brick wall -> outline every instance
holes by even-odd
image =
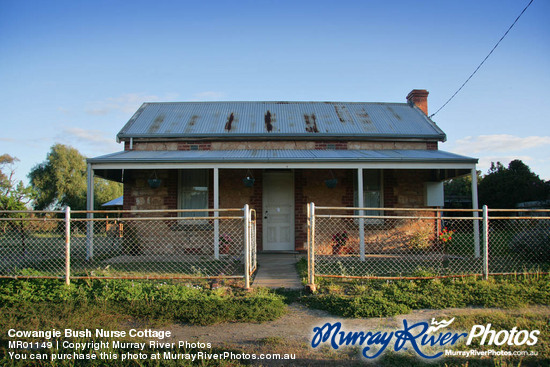
[[[427,145],[427,150],[438,150],[438,143],[437,141],[435,142],[428,142]]]
[[[425,199],[425,188],[424,183],[430,180],[432,173],[428,170],[384,170],[384,203],[385,207],[400,207],[407,208],[424,207]]]
[[[146,142],[134,141],[132,150],[143,151],[208,150],[254,150],[263,149],[272,150],[276,149],[285,150],[302,150],[307,149],[330,150],[345,150],[364,149],[368,150],[373,149],[377,150],[392,149],[404,149],[437,150],[437,142],[391,142],[369,141],[266,141],[202,141],[180,142]],[[124,141],[125,150],[129,150],[129,141]]]
[[[384,204],[383,202],[384,207],[390,207],[388,208],[396,207],[398,202],[396,192],[397,180],[395,175],[394,170],[383,170],[383,196]]]
[[[177,150],[185,151],[196,150],[211,150],[211,143],[209,142],[179,142],[177,145]]]
[[[295,248],[299,251],[306,251],[307,245],[307,203],[312,202],[319,206],[335,206],[350,207],[354,206],[354,195],[356,175],[354,170],[331,170],[310,170],[295,170],[294,194],[295,198]],[[150,188],[147,182],[153,172],[149,170],[126,170],[124,178],[124,203],[123,208],[127,210],[146,209],[178,209],[178,170],[156,170],[157,177],[162,179],[161,187],[154,189]],[[247,170],[236,170],[220,169],[220,208],[241,208],[247,203],[257,211],[257,240],[258,250],[262,250],[262,211],[263,181],[262,170],[250,170],[255,179],[253,187],[249,188],[244,186],[242,180],[247,174]],[[424,182],[430,180],[430,170],[384,170],[383,177],[383,194],[385,207],[424,207]],[[208,176],[210,180],[209,191],[209,207],[213,209],[213,173]],[[332,174],[337,178],[339,183],[333,189],[326,187],[325,180],[332,178]]]
[[[348,143],[344,141],[319,141],[315,142],[315,149],[318,150],[347,150],[348,148]]]
[[[262,251],[263,247],[263,224],[263,202],[262,198],[263,194],[263,177],[262,170],[251,170],[255,180],[252,193],[249,204],[251,208],[255,209],[256,213],[256,231],[257,249]]]
[[[304,189],[307,185],[307,180],[303,170],[296,170],[294,178],[295,178],[294,186],[295,204],[295,249],[298,251],[307,251],[307,208],[308,200],[304,193]]]
[[[156,177],[162,180],[159,188],[151,188],[148,183],[149,178],[153,177],[153,170],[125,170],[124,177],[124,195],[123,210],[148,210],[159,209],[163,210],[174,209],[177,207],[177,175],[176,171],[164,170],[156,170]]]

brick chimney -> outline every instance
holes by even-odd
[[[415,105],[420,109],[427,115],[428,115],[428,107],[427,98],[429,93],[427,90],[421,89],[414,89],[408,94],[406,98],[409,104],[413,104]]]

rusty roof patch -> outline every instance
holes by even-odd
[[[345,121],[345,120],[342,115],[340,109],[340,108],[344,108],[342,107],[344,106],[340,107],[338,105],[334,105],[334,108],[337,115],[341,123],[344,123]]]
[[[154,133],[158,132],[159,129],[165,118],[165,115],[163,114],[159,114],[155,119],[149,128],[147,132],[150,134],[154,134]]]
[[[361,118],[361,121],[366,123],[368,124],[372,124],[372,121],[369,115],[365,109],[363,107],[360,112],[356,115]]]
[[[266,128],[266,129],[268,132],[272,132],[273,129],[271,112],[268,110],[265,115],[264,117]]]
[[[199,118],[199,116],[195,114],[196,115],[192,115],[188,123],[185,127],[184,133],[187,134],[193,131],[194,127],[196,123]]]
[[[117,136],[121,139],[136,138],[196,138],[238,136],[259,139],[263,137],[297,136],[305,139],[313,133],[317,136],[336,137],[368,137],[384,139],[388,137],[439,140],[443,141],[446,137],[439,127],[419,110],[404,103],[314,102],[180,102],[178,103],[147,103],[134,115]],[[225,128],[232,112],[234,117],[229,130]],[[309,125],[304,120],[304,115],[308,115]],[[315,113],[315,125],[312,117]]]
[[[234,114],[232,111],[225,125],[225,130],[230,131],[232,126],[231,127],[233,120],[234,122]]]
[[[306,125],[306,132],[313,133],[317,133],[319,132],[316,121],[316,116],[314,113],[310,115],[304,114],[304,118]]]
[[[395,112],[395,111],[392,107],[388,105],[387,108],[393,115],[397,120],[402,120],[401,116]]]

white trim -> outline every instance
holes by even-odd
[[[433,163],[411,162],[343,162],[311,162],[279,163],[274,162],[256,163],[227,163],[217,162],[209,163],[197,162],[175,163],[152,163],[140,162],[110,163],[91,163],[93,169],[199,169],[210,169],[214,168],[227,169],[331,169],[356,169],[360,168],[369,169],[466,169],[470,170],[475,169],[476,163],[457,163],[449,162]]]
[[[216,210],[219,209],[219,170],[216,166],[213,170],[213,205],[215,210],[213,215],[218,218],[219,212]],[[214,223],[214,255],[215,259],[219,259],[219,220],[215,218]]]

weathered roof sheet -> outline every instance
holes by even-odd
[[[212,163],[221,162],[225,163],[264,162],[359,162],[400,162],[477,163],[477,159],[463,156],[439,150],[206,150],[202,151],[123,151],[89,159],[88,163],[182,163],[195,162]]]
[[[430,139],[445,140],[445,133],[419,109],[406,103],[359,103],[337,102],[177,102],[173,103],[144,103],[117,135],[118,139],[131,138],[173,138],[177,137],[194,138],[236,138],[240,137],[251,138],[255,137],[296,138],[339,137],[402,138]]]

